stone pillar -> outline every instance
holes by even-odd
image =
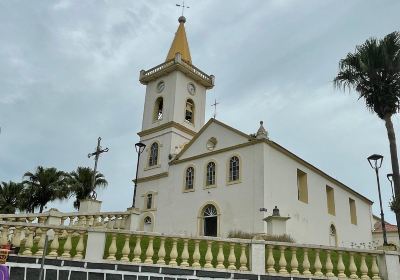
[[[89,228],[88,231],[87,244],[86,249],[85,260],[90,261],[102,261],[104,253],[106,240],[106,234],[107,233],[98,231]]]
[[[264,239],[263,241],[261,237],[258,241],[256,236],[251,242],[250,253],[250,260],[249,260],[251,272],[255,274],[261,274],[261,275],[265,274],[265,246]]]
[[[78,213],[95,213],[100,212],[101,208],[102,201],[97,200],[93,199],[85,199],[80,201],[80,205]]]
[[[132,231],[136,231],[139,230],[140,222],[140,210],[137,208],[127,208],[128,217],[127,218],[125,225],[125,229]]]
[[[400,254],[399,252],[389,251],[385,251],[384,254],[379,254],[377,260],[380,273],[380,274],[384,280],[397,280],[399,279],[400,271]]]
[[[48,213],[48,217],[45,223],[47,225],[57,225],[57,226],[61,225],[61,222],[62,214],[58,209],[52,208],[50,210],[45,212],[46,213]]]
[[[272,235],[281,235],[286,234],[286,222],[291,218],[289,217],[284,217],[280,216],[279,211],[279,210],[276,206],[273,210],[273,215],[269,216],[264,219],[267,223],[267,234]]]

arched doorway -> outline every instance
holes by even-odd
[[[337,246],[337,234],[335,226],[332,223],[330,226],[329,233],[330,231],[329,238],[329,242],[330,246]]]
[[[217,236],[218,234],[218,214],[217,210],[215,206],[211,204],[207,204],[203,209],[203,225],[204,233],[203,231],[204,236]]]

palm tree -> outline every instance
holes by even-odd
[[[64,199],[68,198],[69,193],[68,182],[69,175],[62,171],[60,171],[55,168],[45,168],[41,166],[38,166],[34,173],[26,172],[23,177],[29,179],[22,182],[26,187],[26,196],[32,196],[32,199],[27,199],[31,201],[28,203],[31,208],[30,210],[33,211],[35,207],[39,207],[39,212],[42,213],[44,208],[47,203],[53,201],[57,199]]]
[[[357,46],[355,52],[347,54],[347,56],[339,62],[339,72],[334,80],[335,86],[341,88],[354,88],[359,95],[359,99],[364,99],[366,106],[371,112],[375,112],[385,123],[389,140],[395,195],[395,200],[400,200],[400,178],[395,133],[392,121],[392,116],[398,112],[400,108],[400,32],[394,32],[387,35],[382,39],[371,38],[361,45]],[[396,212],[397,225],[400,229],[400,213],[398,208]]]
[[[102,173],[96,172],[95,179],[94,188],[92,184],[93,176],[93,170],[88,167],[78,167],[77,170],[70,173],[71,180],[70,183],[70,189],[71,193],[75,196],[74,207],[78,210],[80,205],[80,200],[89,198],[93,195],[95,195],[95,189],[99,187],[105,187],[109,184]]]
[[[17,183],[10,181],[8,182],[10,183],[4,182],[0,183],[0,213],[5,214],[14,214],[17,208],[19,208],[18,202],[21,195],[23,189],[23,185],[21,183]]]

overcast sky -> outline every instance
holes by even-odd
[[[33,170],[39,165],[71,171],[78,166],[94,166],[86,155],[94,150],[98,136],[103,137],[103,146],[111,149],[100,158],[99,169],[109,181],[108,189],[98,192],[104,210],[122,210],[130,206],[136,162],[135,144],[139,139],[136,133],[140,130],[146,88],[138,82],[139,70],[150,68],[164,61],[178,25],[180,10],[175,7],[176,0],[43,1],[0,1],[0,181],[20,181],[24,172]],[[272,139],[304,159],[376,202],[373,207],[374,214],[380,213],[375,176],[365,157],[373,153],[380,153],[385,156],[381,174],[382,190],[386,216],[391,223],[396,220],[387,206],[392,192],[385,175],[390,172],[389,146],[384,124],[378,117],[366,110],[363,101],[358,101],[355,93],[343,93],[333,88],[332,81],[337,72],[339,60],[371,36],[381,37],[395,30],[400,30],[400,1],[396,0],[296,0],[222,1],[202,0],[188,2],[186,29],[193,63],[205,72],[216,76],[216,86],[208,93],[207,104],[211,105],[215,97],[220,101],[217,119],[247,133],[255,133],[262,119]],[[47,205],[64,211],[72,209],[72,201]],[[399,117],[395,116],[393,121],[399,138]],[[212,107],[208,106],[206,114],[207,119],[212,116]]]

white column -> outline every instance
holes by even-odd
[[[252,240],[250,250],[251,251],[250,256],[250,268],[252,273],[259,274],[265,274],[265,243],[262,241]]]
[[[399,279],[400,271],[400,265],[399,258],[400,254],[397,252],[391,252],[385,251],[384,254],[379,254],[377,259],[380,273],[383,279],[388,280],[397,280]]]
[[[103,260],[104,250],[105,249],[106,235],[104,232],[100,232],[88,230],[88,233],[86,251],[85,260],[90,261],[99,261]]]

